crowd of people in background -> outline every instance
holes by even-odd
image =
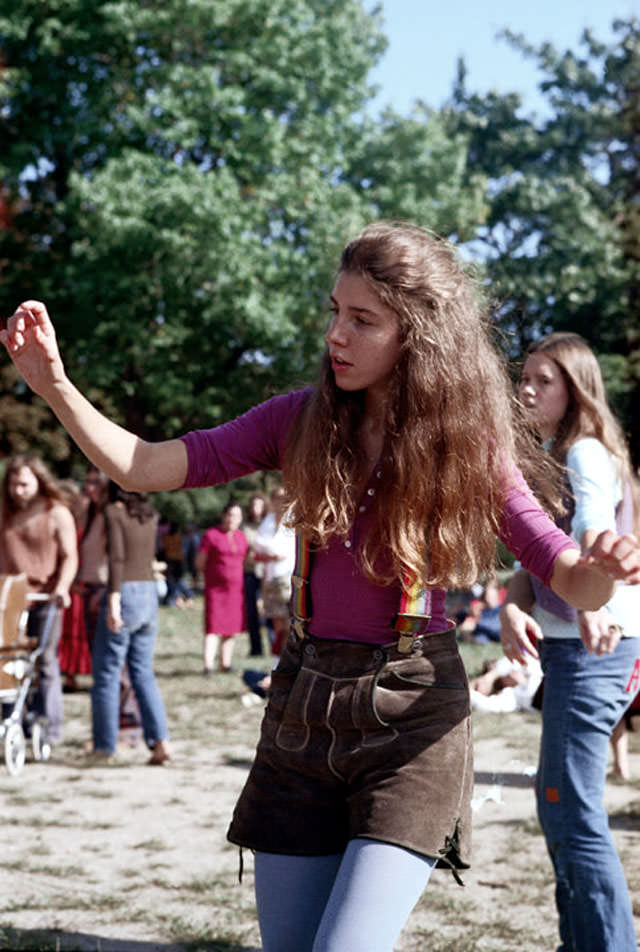
[[[78,678],[95,677],[95,640],[103,607],[103,627],[97,666],[104,665],[104,634],[109,631],[108,600],[110,565],[106,516],[110,489],[108,478],[91,465],[82,480],[55,479],[46,464],[36,456],[20,455],[7,461],[2,488],[4,518],[0,522],[0,572],[27,572],[32,592],[49,597],[33,604],[30,627],[37,638],[50,603],[57,609],[42,667],[40,704],[49,721],[51,743],[59,742],[62,729],[62,694],[79,690]],[[153,588],[152,607],[195,608],[195,595],[203,595],[203,673],[208,674],[231,671],[235,638],[245,631],[248,637],[247,654],[252,658],[270,657],[269,667],[275,667],[288,634],[292,568],[295,560],[295,534],[286,526],[283,488],[277,484],[269,493],[255,492],[242,504],[232,498],[223,509],[216,525],[202,528],[154,516],[154,533],[147,532],[143,569],[137,570]],[[126,659],[117,659],[109,688],[98,686],[98,696],[107,695],[112,709],[110,736],[106,748],[98,725],[97,758],[114,756],[116,740],[135,744],[144,733],[142,709],[147,720],[155,710],[156,726],[144,735],[153,752],[151,762],[169,760],[168,733],[159,695],[139,706]],[[470,684],[472,709],[481,712],[503,713],[541,709],[543,675],[538,659],[530,655],[523,665],[503,657],[487,659]],[[451,592],[448,608],[456,623],[460,642],[487,645],[500,642],[500,614],[507,588],[495,575],[465,591]],[[629,781],[628,736],[633,716],[640,713],[640,694],[612,733],[613,777]],[[252,693],[241,698],[247,706],[268,695],[271,672],[262,668],[242,670],[242,679]],[[16,526],[23,522],[28,537],[16,544]],[[101,724],[101,714],[94,711],[93,721]],[[74,564],[77,572],[66,590]],[[146,670],[153,678],[148,656]]]
[[[214,526],[184,525],[159,517],[144,494],[126,493],[91,464],[81,479],[57,478],[40,457],[26,453],[9,459],[4,468],[0,522],[0,574],[26,574],[30,593],[29,636],[36,644],[47,622],[47,648],[39,665],[38,704],[47,720],[51,745],[61,742],[63,723],[63,694],[91,689],[91,739],[86,748],[94,762],[114,760],[118,743],[136,744],[142,736],[151,752],[150,764],[163,763],[170,758],[167,719],[152,668],[158,607],[195,608],[195,595],[203,595],[204,673],[230,672],[235,637],[246,631],[249,657],[270,655],[274,666],[287,636],[291,575],[295,554],[295,534],[284,525],[283,487],[275,486],[270,493],[254,492],[244,505],[230,499]],[[269,673],[259,670],[251,682],[254,702],[267,691],[254,686],[261,680],[268,689]]]
[[[150,764],[160,764],[169,759],[168,734],[164,709],[154,676],[152,659],[157,630],[158,596],[152,569],[157,547],[157,515],[143,494],[125,493],[91,465],[82,484],[69,478],[57,480],[41,458],[27,454],[12,457],[4,468],[0,522],[0,574],[25,576],[28,587],[28,623],[26,633],[30,645],[45,647],[38,661],[38,688],[33,701],[37,713],[46,719],[48,743],[53,747],[63,739],[63,693],[79,690],[78,676],[91,675],[92,739],[87,746],[91,758],[98,760],[114,758],[117,744],[127,731],[130,737],[142,733],[151,753]]]

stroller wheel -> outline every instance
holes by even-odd
[[[25,738],[23,729],[21,724],[16,722],[9,725],[5,735],[4,744],[4,750],[5,764],[10,775],[17,775],[23,768],[25,761]]]
[[[35,720],[31,727],[31,744],[33,757],[35,761],[40,761],[45,762],[49,760],[51,755],[51,745],[49,739],[47,719],[40,717]]]

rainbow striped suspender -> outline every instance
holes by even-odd
[[[305,626],[311,618],[310,578],[311,560],[311,547],[308,539],[297,532],[296,537],[296,559],[292,577],[292,589],[290,606],[292,619],[291,624],[298,637],[303,638],[305,634]]]
[[[391,623],[390,627],[399,634],[398,649],[404,652],[410,651],[413,640],[430,617],[431,603],[431,592],[417,581],[410,585],[408,573],[402,588],[399,608]],[[293,629],[300,638],[304,637],[307,624],[311,618],[310,578],[311,574],[311,547],[308,538],[296,533],[296,562],[292,578],[291,612]]]

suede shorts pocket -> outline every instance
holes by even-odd
[[[425,638],[425,645],[405,657],[391,658],[376,678],[372,694],[372,705],[374,713],[382,724],[392,725],[409,717],[413,721],[428,720],[432,718],[446,719],[455,724],[470,711],[468,682],[464,665],[455,644],[448,650],[442,650],[441,646],[433,644],[434,651],[430,652],[431,644]]]
[[[286,706],[293,686],[299,671],[301,662],[300,650],[299,646],[294,639],[289,638],[277,666],[271,673],[271,684],[267,709],[273,717],[280,717]]]

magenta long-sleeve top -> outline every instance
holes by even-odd
[[[390,629],[400,602],[400,583],[379,586],[365,577],[358,564],[358,548],[369,527],[379,470],[374,470],[362,496],[349,538],[333,538],[326,549],[314,552],[311,579],[311,600],[313,616],[308,628],[311,634],[321,638],[383,643],[390,641]],[[225,482],[257,470],[281,470],[290,425],[311,393],[306,389],[270,399],[237,418],[213,429],[194,431],[182,436],[188,454],[188,471],[185,488],[208,486]],[[523,566],[546,585],[550,582],[555,561],[560,552],[575,545],[541,508],[519,472],[515,470],[506,497],[499,537]],[[450,627],[445,615],[445,589],[433,589],[431,595],[431,616],[425,631],[440,631]]]

